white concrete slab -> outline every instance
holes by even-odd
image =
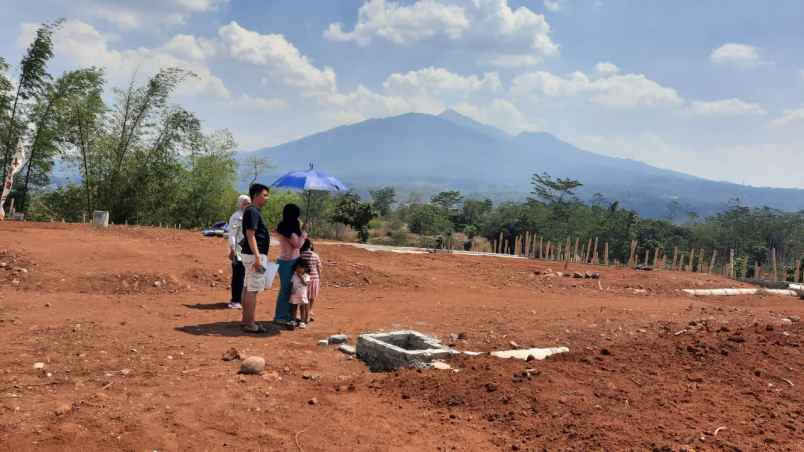
[[[551,348],[533,348],[491,352],[490,355],[495,357],[507,359],[512,358],[523,360],[527,360],[529,356],[533,356],[536,360],[543,360],[548,357],[556,354],[569,352],[568,347],[553,347]]]

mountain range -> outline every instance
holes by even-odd
[[[439,191],[454,189],[475,197],[488,197],[495,200],[522,200],[529,194],[531,174],[545,172],[555,177],[576,179],[583,183],[577,194],[583,199],[590,199],[597,193],[647,217],[666,217],[672,202],[683,210],[705,216],[722,210],[737,197],[746,206],[767,206],[789,211],[804,210],[804,190],[756,187],[710,180],[652,166],[634,160],[611,157],[580,149],[547,133],[522,133],[515,136],[462,115],[450,109],[438,115],[411,113],[342,126],[279,145],[254,151],[260,157],[269,159],[274,166],[259,177],[267,182],[288,171],[308,168],[309,163],[337,177],[361,193],[379,186],[394,186],[399,193],[418,193],[427,196]],[[248,154],[242,151],[237,158],[244,159]]]

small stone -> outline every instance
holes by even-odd
[[[801,318],[798,316],[789,316],[789,318],[792,322],[797,323],[801,321]]]
[[[492,383],[488,383],[484,386],[488,393],[489,392],[494,392],[498,389],[496,384]]]
[[[155,281],[153,284],[154,287],[156,288],[160,288],[162,286],[162,282],[160,281]]]
[[[516,348],[514,349],[520,348],[520,346],[517,342],[513,341],[510,341],[509,344],[512,348]]]
[[[783,325],[787,326],[792,325],[793,321],[789,318],[782,318],[780,321],[782,325]]]
[[[455,341],[459,340],[459,335],[454,333],[450,333],[449,335],[449,339],[451,342],[455,342]]]
[[[319,347],[320,346],[325,346],[329,345],[329,344],[328,340],[324,339],[320,340],[318,342]]]
[[[606,356],[610,356],[611,354],[611,352],[606,348],[604,348],[600,350],[600,354]]]
[[[71,411],[72,411],[72,406],[69,404],[64,403],[66,404],[61,404],[55,409],[55,413],[57,416],[61,416],[65,415]]]
[[[433,368],[435,369],[442,370],[451,370],[452,368],[449,364],[445,363],[446,362],[436,360],[431,363]]]
[[[265,369],[266,363],[264,358],[256,356],[252,356],[243,360],[239,373],[244,374],[259,374]]]
[[[339,351],[348,355],[352,356],[356,354],[356,350],[355,347],[347,344],[341,344],[338,348]]]
[[[346,343],[348,340],[348,336],[344,334],[336,334],[338,335],[333,335],[329,336],[327,340],[329,345],[334,345]]]
[[[302,378],[308,380],[318,381],[321,378],[319,374],[313,372],[307,371],[302,374]]]
[[[318,399],[314,397],[312,399],[308,400],[308,404],[311,405],[318,405],[319,403]]]
[[[466,340],[467,338],[467,333],[463,332],[461,332],[460,334],[459,332],[457,339],[460,340]]]
[[[239,351],[234,348],[231,348],[225,352],[224,353],[222,359],[225,361],[230,361],[234,360],[241,359],[241,355],[240,355]]]
[[[33,364],[33,369],[37,370],[41,370],[45,368],[45,363],[43,362],[37,362]]]

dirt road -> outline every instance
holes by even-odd
[[[315,322],[306,330],[273,330],[265,336],[246,335],[238,329],[239,312],[225,309],[229,273],[224,242],[194,232],[116,227],[102,231],[79,225],[2,222],[0,230],[0,376],[0,450],[372,450],[804,450],[804,354],[802,348],[804,302],[791,297],[732,297],[697,299],[679,294],[678,289],[734,286],[716,276],[570,265],[570,270],[599,270],[600,281],[542,276],[552,263],[478,256],[386,253],[329,244],[319,248],[324,264],[324,284]],[[568,346],[572,352],[537,363],[481,357],[455,359],[452,364],[459,372],[431,370],[370,373],[362,363],[316,341],[342,331],[353,339],[361,332],[405,328],[435,334],[461,350],[486,351],[522,346]],[[238,376],[239,362],[220,359],[232,346],[244,354],[265,356],[268,366],[262,376]],[[276,289],[261,295],[257,318],[271,319]]]

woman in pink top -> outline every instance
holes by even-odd
[[[276,302],[274,322],[283,325],[295,326],[294,318],[289,301],[291,295],[293,268],[300,255],[300,250],[307,237],[306,225],[302,226],[299,219],[300,209],[296,204],[286,204],[283,209],[282,218],[275,231],[279,237],[280,253],[277,262],[279,266],[278,272],[280,281],[280,290]]]

